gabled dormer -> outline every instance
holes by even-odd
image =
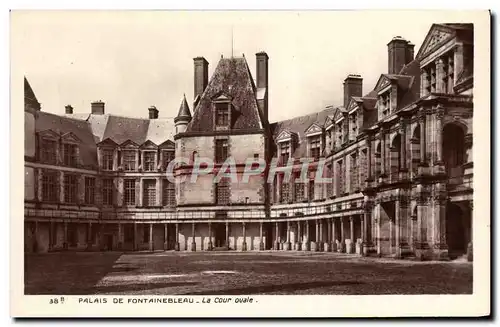
[[[159,145],[160,160],[159,161],[159,169],[162,170],[166,170],[171,161],[175,159],[175,144],[172,140],[168,140]]]
[[[157,164],[158,160],[157,155],[158,151],[158,147],[155,143],[150,140],[147,140],[139,147],[140,151],[141,164],[139,168],[142,168],[142,170],[147,172],[150,171],[157,171]]]
[[[305,132],[305,135],[307,139],[307,153],[309,157],[315,160],[319,160],[320,157],[323,151],[324,145],[324,131],[322,125],[321,127],[318,123],[314,123],[308,127]]]
[[[125,171],[136,171],[140,165],[139,160],[139,145],[131,140],[127,140],[119,145],[120,153],[120,163],[119,167]]]
[[[52,130],[45,130],[38,132],[38,138],[39,146],[37,147],[39,150],[39,160],[44,163],[48,164],[52,164],[54,165],[58,164],[59,158],[59,145],[60,135]]]
[[[69,132],[62,135],[61,137],[63,156],[62,155],[64,165],[74,167],[78,166],[80,162],[79,145],[81,144],[81,140],[72,132]]]
[[[330,115],[326,117],[324,125],[326,137],[325,138],[325,151],[329,153],[330,152],[334,150],[334,144],[333,144],[335,139],[334,130],[335,132],[334,126],[333,115]]]
[[[233,109],[232,100],[231,96],[223,93],[222,93],[214,97],[212,106],[213,116],[213,123],[216,131],[219,130],[231,130],[231,125],[233,113]]]
[[[348,128],[346,125],[347,121],[346,116],[347,116],[347,112],[342,108],[337,108],[333,117],[334,128],[334,132],[335,136],[334,145],[335,149],[337,149],[341,147],[347,140],[347,139],[348,133],[347,135]]]
[[[287,165],[288,162],[296,148],[298,138],[296,133],[286,130],[282,130],[276,138],[277,149],[278,157],[280,165]]]
[[[98,161],[99,167],[103,170],[110,171],[117,170],[118,164],[118,159],[117,150],[118,144],[111,139],[107,138],[97,144],[98,150]]]
[[[363,99],[360,97],[352,97],[349,103],[347,110],[349,129],[348,133],[348,137],[350,141],[355,140],[359,134],[362,128],[364,116],[363,118],[364,111],[363,113]]]
[[[382,74],[379,79],[376,85],[375,90],[377,94],[377,101],[378,119],[381,120],[388,116],[392,113],[396,111],[397,106],[398,90],[397,83],[386,74]]]

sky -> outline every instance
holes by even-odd
[[[203,56],[209,61],[209,79],[221,57],[245,56],[255,80],[255,52],[266,51],[269,56],[269,118],[271,122],[320,111],[328,105],[341,105],[343,101],[343,81],[348,74],[360,74],[363,78],[363,94],[372,90],[381,74],[387,72],[387,43],[396,35],[415,43],[415,55],[433,23],[468,22],[465,12],[423,11],[309,11],[303,12],[281,11],[277,12],[265,11],[212,12],[196,11],[184,12],[162,11],[23,11],[11,12],[11,42],[12,70],[24,74],[28,79],[44,111],[63,114],[65,105],[72,104],[75,113],[89,113],[91,101],[102,100],[106,105],[106,113],[135,117],[147,117],[149,106],[154,105],[158,108],[160,117],[175,117],[185,93],[192,111],[193,89],[193,57]]]

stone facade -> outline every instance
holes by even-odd
[[[473,84],[473,26],[468,24],[433,24],[416,56],[410,42],[398,36],[388,43],[389,67],[370,92],[363,94],[361,75],[350,75],[344,80],[344,105],[327,107],[310,115],[273,123],[268,122],[268,71],[269,57],[263,52],[256,54],[257,82],[253,81],[245,58],[222,58],[209,80],[207,62],[202,56],[194,59],[195,96],[192,113],[185,97],[174,120],[158,118],[158,109],[150,107],[148,119],[121,117],[105,114],[104,102],[93,102],[91,116],[75,114],[68,106],[64,117],[43,112],[29,84],[25,80],[25,250],[40,252],[63,250],[163,250],[198,251],[225,249],[244,251],[266,250],[327,251],[424,259],[447,259],[465,255],[472,260],[473,162],[472,154]],[[267,183],[267,173],[251,176],[249,182],[213,183],[214,174],[223,168],[219,156],[232,157],[240,178],[249,158],[271,161],[277,157],[279,168],[292,167],[295,173],[301,170],[300,158],[309,158],[312,162],[304,180],[298,182],[294,172],[291,180],[284,179],[285,172],[278,172],[271,183]],[[170,185],[167,177],[190,176],[200,157],[216,160],[215,169],[192,182]],[[184,162],[167,175],[168,163],[174,158],[186,158]],[[322,175],[329,183],[316,183],[320,162],[326,163]]]

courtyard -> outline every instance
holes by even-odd
[[[89,295],[94,294],[107,295],[213,295],[299,294],[362,295],[385,294],[472,294],[472,263],[463,261],[436,262],[432,261],[425,262],[398,260],[387,258],[367,258],[346,254],[314,252],[170,252],[142,252],[59,252],[25,255],[25,294]]]

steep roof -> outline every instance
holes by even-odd
[[[306,155],[307,145],[305,141],[305,133],[306,129],[314,123],[318,123],[322,127],[327,117],[333,115],[336,109],[337,108],[330,107],[321,111],[306,115],[301,116],[286,120],[275,122],[270,125],[273,138],[277,137],[281,131],[286,130],[290,132],[298,134],[298,145],[291,157],[298,158]]]
[[[212,111],[212,100],[221,95],[225,95],[232,99],[233,108],[231,129],[236,130],[261,129],[263,125],[256,100],[256,92],[252,77],[245,58],[222,58],[219,62],[213,74],[194,111],[193,118],[187,127],[186,132],[210,132],[214,131]]]
[[[97,166],[97,159],[96,144],[97,140],[93,135],[90,124],[84,120],[74,119],[41,111],[38,111],[35,116],[35,131],[38,132],[49,130],[53,131],[60,135],[68,133],[73,133],[81,141],[78,146],[81,160],[84,166],[95,167]]]
[[[143,119],[125,117],[115,116],[110,115],[107,122],[103,137],[103,139],[111,139],[117,143],[120,144],[128,140],[140,145],[146,141],[147,133],[149,125],[149,120]]]
[[[188,103],[187,102],[185,94],[184,93],[183,99],[181,102],[181,104],[178,113],[176,117],[177,119],[184,118],[189,118],[190,120],[191,116],[192,118]]]
[[[28,81],[26,77],[24,77],[24,99],[25,109],[40,110],[40,103],[39,103],[35,94]]]

